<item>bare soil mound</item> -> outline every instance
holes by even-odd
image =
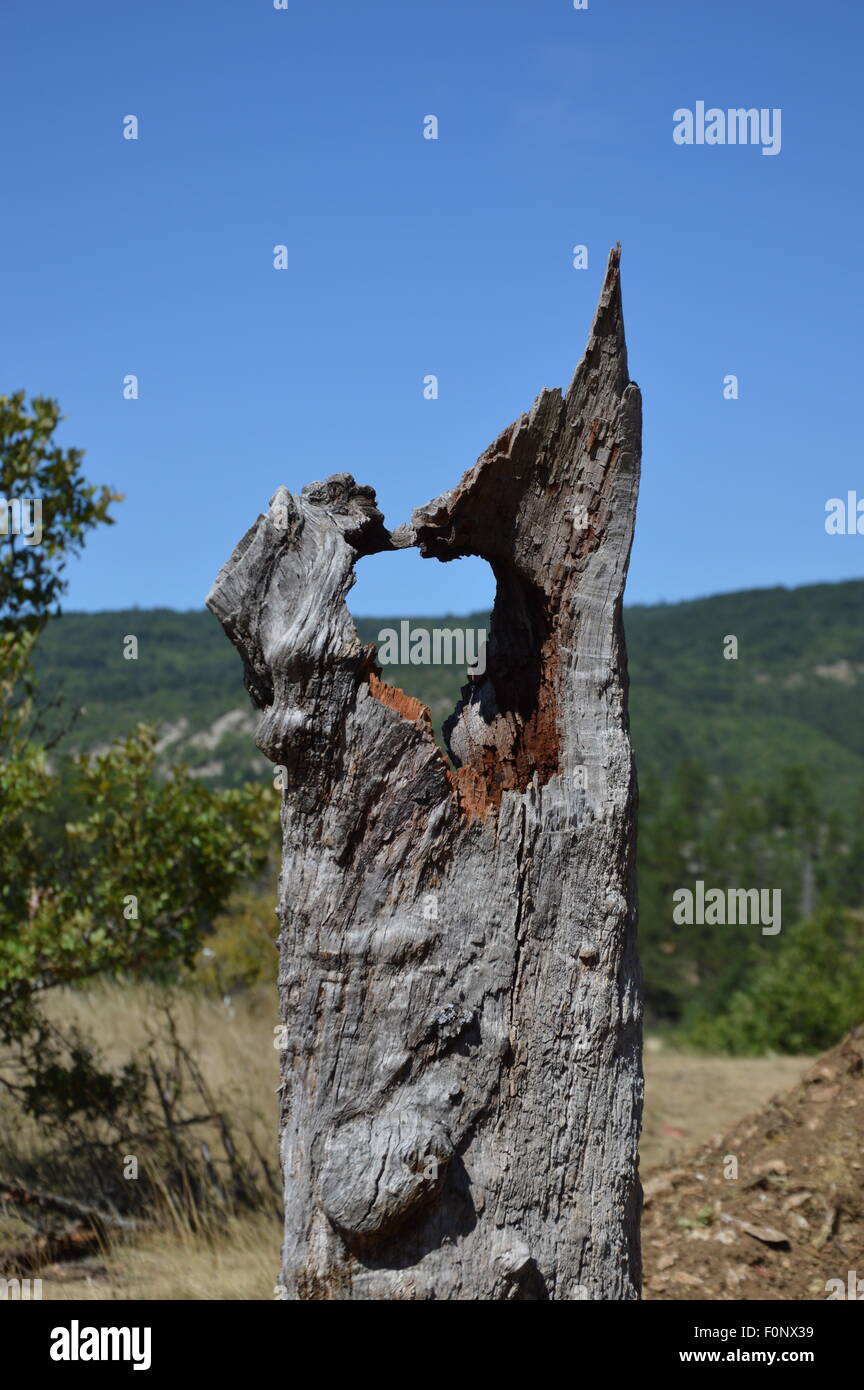
[[[655,1173],[646,1180],[643,1226],[644,1297],[649,1300],[820,1300],[855,1295],[857,1277],[863,1281],[858,1296],[864,1296],[864,1029],[860,1026],[814,1064],[795,1087],[690,1156],[677,1167]]]

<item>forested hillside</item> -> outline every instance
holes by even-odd
[[[693,1037],[738,1051],[754,1047],[828,1046],[843,1023],[864,1017],[860,908],[864,905],[864,724],[860,717],[864,676],[864,580],[838,584],[740,592],[673,605],[639,606],[624,610],[631,678],[631,719],[640,779],[640,871],[641,935],[650,1020],[684,1025]],[[53,754],[103,746],[141,720],[158,725],[162,760],[187,762],[215,786],[272,776],[252,744],[255,717],[242,684],[241,663],[207,612],[131,611],[65,615],[51,624],[42,639],[37,662],[46,732],[67,730]],[[781,889],[782,930],[771,936],[755,925],[675,925],[671,895],[699,879],[716,887]],[[466,675],[454,666],[386,666],[385,677],[430,705],[436,729],[452,710]],[[487,615],[410,619],[411,628],[489,628]],[[356,619],[361,640],[374,642],[385,628],[399,629],[401,618]]]
[[[687,759],[697,759],[709,773],[769,775],[790,764],[802,763],[815,770],[828,803],[847,804],[864,775],[864,720],[860,716],[864,669],[864,580],[838,584],[741,592],[671,605],[637,606],[624,610],[631,679],[631,716],[638,761],[668,772]],[[239,661],[213,618],[204,611],[182,613],[164,609],[67,614],[52,623],[42,640],[37,663],[44,694],[61,699],[66,718],[81,709],[69,742],[86,749],[123,733],[138,719],[163,724],[174,758],[182,753],[193,764],[208,765],[213,781],[232,781],[249,772],[250,740],[212,726],[230,711],[250,711]],[[429,704],[438,728],[457,700],[464,673],[447,666],[388,667],[386,678]],[[459,618],[411,618],[411,626],[488,627],[488,615],[474,614]],[[372,642],[384,628],[399,628],[401,618],[357,619],[361,640]],[[738,637],[738,660],[723,659],[725,637]],[[124,637],[138,637],[138,659],[124,659]]]

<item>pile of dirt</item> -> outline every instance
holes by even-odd
[[[644,1297],[649,1300],[817,1300],[864,1295],[864,1030],[861,1026],[815,1063],[798,1085],[699,1150],[679,1166],[650,1176],[645,1182],[645,1206],[643,1222]]]

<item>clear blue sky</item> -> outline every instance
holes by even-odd
[[[219,566],[280,482],[297,491],[307,482],[344,469],[375,488],[390,526],[449,485],[544,386],[565,385],[581,355],[609,247],[620,238],[631,373],[645,394],[643,484],[627,601],[651,602],[746,587],[836,579],[864,574],[864,536],[826,536],[825,500],[864,487],[859,372],[862,289],[862,7],[858,0],[590,0],[587,12],[564,0],[292,0],[282,12],[270,0],[2,1],[0,121],[3,137],[1,390],[56,395],[66,412],[62,441],[85,448],[88,476],[125,492],[115,529],[92,537],[74,572],[65,607],[199,606]],[[352,608],[372,614],[465,611],[490,599],[484,562],[443,566],[406,554],[361,562]],[[782,152],[770,158],[754,147],[675,146],[673,110],[701,101],[720,107],[782,108]],[[140,400],[122,400],[126,373],[139,375]],[[588,244],[589,269],[572,269],[571,247]],[[139,141],[121,138],[126,114],[140,117]],[[440,377],[440,399],[423,400],[425,374]],[[723,400],[725,374],[740,377],[740,399]],[[440,119],[438,142],[421,138],[426,114]],[[275,244],[288,245],[289,270],[272,269]]]

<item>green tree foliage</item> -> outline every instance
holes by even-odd
[[[278,966],[278,950],[274,928],[276,895],[272,879],[265,890],[245,887],[234,894],[226,910],[217,918],[195,965],[194,980],[221,997],[259,985],[275,986]]]
[[[77,758],[72,793],[82,812],[76,821],[66,823],[61,836],[43,833],[58,783],[42,769],[40,779],[19,802],[15,815],[3,814],[0,855],[0,1013],[11,1018],[16,1007],[58,984],[76,983],[99,974],[154,969],[174,962],[191,964],[203,936],[236,884],[262,868],[277,834],[273,790],[262,787],[217,792],[203,786],[180,767],[163,781],[155,776],[154,734],[144,727],[103,755]]]
[[[723,1051],[740,1055],[774,1052],[794,1054],[825,1050],[864,1018],[864,912],[832,908],[791,925],[783,950],[772,959],[763,960],[718,1014],[694,1010],[684,1033],[688,1041],[711,1051]]]
[[[88,529],[109,521],[107,510],[118,494],[89,485],[81,474],[81,451],[57,449],[52,438],[60,417],[56,402],[36,397],[27,410],[23,394],[0,399],[0,474],[7,495],[42,498],[44,526],[40,544],[24,547],[13,533],[0,537],[0,963],[0,1014],[6,1034],[22,1036],[34,1027],[33,1002],[48,989],[105,974],[157,968],[194,959],[201,938],[237,883],[260,870],[276,837],[276,799],[271,785],[222,792],[205,787],[180,766],[165,778],[157,777],[154,734],[141,726],[98,756],[82,755],[65,763],[50,757],[34,736],[34,695],[30,675],[34,641],[64,589],[64,562],[79,550]]]
[[[41,507],[41,534],[37,544],[29,544],[26,538],[9,527],[0,540],[0,629],[17,634],[25,630],[39,630],[50,613],[59,611],[59,598],[65,587],[63,571],[66,560],[81,550],[87,532],[98,525],[113,523],[108,508],[122,497],[109,488],[89,485],[82,476],[83,451],[58,447],[53,438],[61,419],[59,404],[48,397],[34,397],[27,406],[24,391],[0,398],[0,498],[4,507],[7,502],[38,501]]]
[[[850,952],[864,958],[861,916],[840,910],[858,908],[864,899],[862,809],[827,810],[820,804],[818,770],[796,766],[780,769],[769,782],[757,777],[717,778],[689,761],[667,780],[655,769],[643,775],[639,846],[640,934],[649,1024],[679,1024],[682,1037],[701,1046],[730,1051],[814,1051],[837,1041],[851,1024],[864,1018],[864,979],[858,969],[846,969]],[[693,889],[697,879],[712,889],[780,889],[782,906],[781,929],[777,935],[763,935],[758,924],[678,925],[673,920],[673,892],[681,888]],[[789,977],[789,1008],[777,1005],[783,981]],[[816,989],[815,979],[824,970],[824,983]]]
[[[753,779],[767,787],[788,767],[805,766],[816,778],[820,806],[848,810],[864,781],[864,722],[860,717],[864,680],[864,580],[745,592],[678,604],[625,608],[633,740],[642,781],[655,769],[667,782],[682,763],[693,762],[720,780]],[[34,659],[43,694],[85,711],[74,727],[74,743],[82,749],[125,734],[141,720],[178,726],[185,717],[190,725],[163,756],[211,768],[207,779],[218,785],[238,785],[255,775],[248,732],[229,731],[211,752],[186,742],[230,709],[249,709],[239,660],[214,619],[205,611],[184,613],[160,609],[65,615],[48,626]],[[456,666],[387,666],[384,678],[429,705],[436,727],[452,712],[466,676]],[[489,628],[488,613],[458,617],[405,617],[413,626]],[[361,641],[372,643],[383,628],[399,628],[400,616],[354,619]],[[136,633],[146,660],[117,662],[116,654],[125,633]],[[739,635],[739,660],[723,660],[723,635]],[[260,777],[268,776],[262,759]]]

